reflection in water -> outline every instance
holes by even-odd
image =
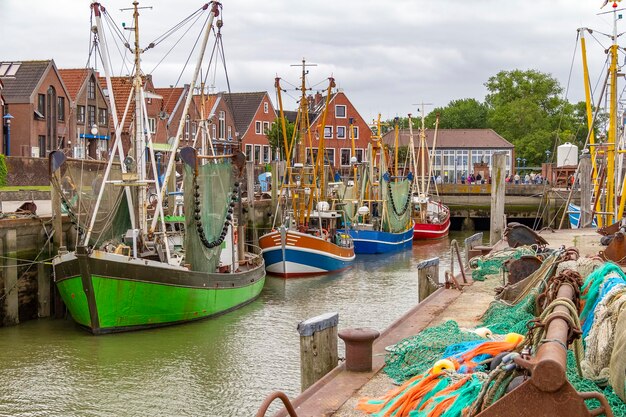
[[[283,390],[290,396],[299,394],[299,338],[296,328],[298,322],[326,312],[339,312],[339,328],[367,326],[382,330],[417,302],[417,272],[414,266],[422,260],[441,255],[441,273],[449,268],[449,240],[415,243],[411,251],[388,255],[359,255],[353,268],[338,274],[312,278],[285,280],[269,277],[260,298],[246,307],[218,318],[184,325],[139,332],[94,337],[80,330],[69,320],[44,320],[29,322],[16,327],[0,328],[0,416],[253,416],[263,398],[273,390]],[[451,234],[459,241],[468,234]]]

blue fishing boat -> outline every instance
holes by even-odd
[[[394,163],[394,175],[391,174],[392,170],[387,168],[386,161],[391,160],[390,155],[385,155],[379,144],[381,143],[379,135],[374,146],[370,145],[368,149],[369,161],[354,172],[354,179],[347,184],[338,186],[338,200],[343,209],[345,228],[339,232],[348,234],[354,242],[354,250],[356,254],[374,254],[385,253],[407,249],[412,247],[414,223],[411,218],[411,209],[410,205],[413,176],[409,171],[407,176],[398,175],[397,164]],[[381,132],[379,114],[377,132]]]
[[[395,233],[371,229],[372,224],[358,224],[345,231],[352,237],[355,253],[360,254],[375,254],[392,252],[410,248],[412,247],[413,235],[413,225],[403,232]]]
[[[578,229],[580,221],[580,214],[581,208],[575,204],[569,203],[568,206],[568,213],[570,224],[571,229]],[[597,228],[597,223],[595,217],[592,221],[592,227]]]

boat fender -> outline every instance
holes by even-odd
[[[496,369],[496,367],[502,363],[503,358],[509,354],[510,352],[505,351],[498,354],[494,357],[490,363],[490,370],[492,371]]]
[[[490,329],[489,329],[486,327],[482,327],[475,329],[474,332],[475,333],[481,337],[483,338],[487,338],[492,339],[493,334]]]
[[[505,335],[504,341],[508,343],[514,343],[516,346],[520,344],[524,340],[524,336],[520,334],[516,333],[507,333],[509,334]]]
[[[438,361],[433,365],[432,372],[432,374],[435,375],[439,374],[445,370],[451,371],[455,371],[455,366],[453,362],[447,359],[443,359]]]

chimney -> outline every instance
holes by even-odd
[[[314,107],[315,103],[312,95],[308,95],[310,96],[307,96],[308,105],[309,109],[315,108]]]
[[[317,107],[320,103],[321,104],[323,98],[322,94],[318,91],[315,96],[315,104]]]

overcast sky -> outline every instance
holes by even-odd
[[[602,0],[396,0],[384,1],[362,0],[223,0],[223,42],[232,92],[267,90],[275,102],[274,79],[277,74],[284,80],[283,87],[299,83],[299,70],[289,65],[298,64],[303,58],[318,65],[309,69],[309,84],[318,89],[325,89],[325,79],[332,75],[367,121],[379,112],[386,118],[416,114],[417,102],[433,103],[429,107],[446,105],[450,100],[473,97],[482,101],[486,93],[484,82],[501,70],[533,69],[552,74],[566,88],[571,77],[568,99],[573,102],[583,100],[580,48],[575,51],[577,28],[584,26],[596,29],[596,39],[588,38],[592,83],[599,78],[605,58],[602,48],[611,42],[599,32],[611,33],[611,15],[596,15],[611,8],[611,3],[601,10]],[[58,68],[80,68],[86,65],[88,55],[90,19],[90,0],[0,0],[0,61],[54,58]],[[140,24],[143,39],[147,44],[203,4],[190,0],[144,0],[139,6],[153,6],[152,10],[142,10]],[[175,84],[197,33],[197,25],[162,64],[152,72],[157,88]],[[175,36],[145,54],[142,68],[149,73],[179,37]],[[131,22],[131,13],[118,10],[132,5],[130,1],[104,0],[103,4],[118,24]],[[111,45],[116,74],[124,73],[119,52]],[[215,82],[217,91],[227,90],[223,78],[223,69]],[[618,25],[618,31],[626,31],[625,21]],[[289,94],[294,97],[299,94],[292,90]],[[288,107],[295,105],[288,100]]]

